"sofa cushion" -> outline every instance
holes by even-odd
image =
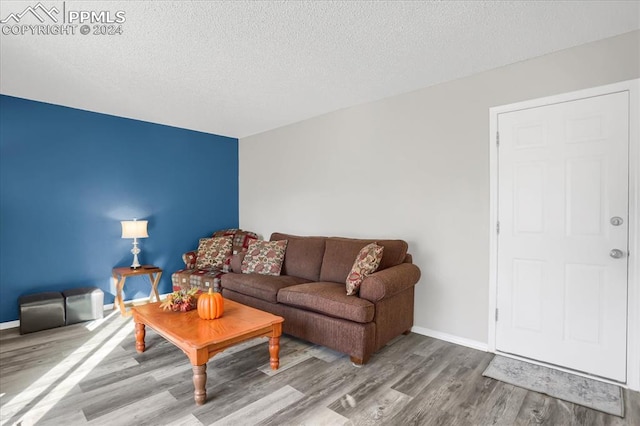
[[[383,255],[383,247],[373,243],[372,243],[365,246],[359,253],[346,279],[346,295],[356,295],[358,292],[361,284],[365,277],[376,271],[380,264],[381,259]]]
[[[344,288],[344,284],[329,282],[313,282],[311,283],[301,284],[283,288],[278,292],[277,301],[283,304],[317,312],[334,317],[362,323],[367,323],[373,321],[375,308],[373,303],[360,298],[347,296]]]
[[[213,237],[217,237],[228,236],[232,238],[232,249],[233,253],[238,253],[242,251],[246,251],[250,242],[258,240],[258,235],[252,232],[234,228],[235,229],[227,229],[214,232]]]
[[[226,258],[231,255],[232,249],[232,241],[230,237],[219,237],[215,238],[200,238],[197,254],[196,267],[199,269],[219,268],[221,269]]]
[[[222,275],[221,282],[223,289],[229,289],[242,294],[250,296],[273,303],[277,303],[277,294],[280,289],[290,286],[308,282],[310,281],[303,278],[291,276],[277,276],[254,274],[242,274],[231,273]]]
[[[278,233],[272,233],[270,240],[273,241],[288,240],[283,267],[281,274],[295,276],[305,278],[312,281],[319,281],[320,271],[325,250],[325,243],[326,237],[304,237]]]
[[[241,268],[242,262],[246,254],[246,252],[242,251],[243,252],[236,253],[232,255],[230,263],[230,270],[225,272],[231,272],[242,273]]]
[[[408,246],[406,242],[402,240],[368,240],[331,237],[326,240],[325,249],[320,275],[320,281],[329,281],[339,283],[344,283],[358,254],[363,247],[371,243],[376,243],[384,248],[383,256],[378,270],[382,270],[402,263],[406,257]]]

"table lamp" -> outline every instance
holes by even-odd
[[[138,246],[138,238],[148,238],[147,225],[148,221],[144,220],[137,221],[139,220],[135,219],[131,221],[121,221],[122,231],[122,238],[133,238],[133,247],[131,251],[133,255],[133,262],[131,266],[132,269],[137,269],[141,266],[138,259],[138,255],[141,251]]]

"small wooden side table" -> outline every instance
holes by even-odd
[[[114,309],[119,308],[122,316],[129,316],[132,314],[126,311],[122,295],[122,291],[127,277],[142,275],[148,275],[151,285],[151,292],[149,298],[149,303],[155,297],[156,302],[160,302],[159,294],[157,288],[159,282],[162,274],[162,269],[152,265],[144,265],[139,268],[135,269],[128,267],[117,267],[112,269],[112,276],[116,283],[116,295],[114,303]]]

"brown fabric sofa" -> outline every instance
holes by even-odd
[[[371,240],[330,237],[307,237],[273,233],[270,240],[288,240],[281,276],[276,276],[239,273],[243,254],[233,258],[232,265],[233,273],[224,274],[220,280],[224,297],[284,317],[283,332],[347,354],[355,364],[365,364],[372,354],[398,335],[409,332],[413,324],[414,302],[414,287],[420,277],[420,269],[412,263],[407,243],[401,240]],[[364,279],[358,296],[346,296],[345,280],[359,251],[370,242],[376,242],[384,247],[383,258],[377,271]]]

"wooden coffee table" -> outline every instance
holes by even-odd
[[[283,318],[225,299],[223,317],[213,320],[201,320],[195,310],[184,313],[180,312],[165,311],[159,307],[160,303],[154,303],[132,307],[135,325],[136,349],[141,354],[145,349],[145,326],[149,327],[179,348],[186,354],[192,364],[195,402],[200,406],[206,402],[206,362],[218,353],[238,343],[258,337],[267,336],[269,340],[270,366],[274,370],[279,368],[279,342],[282,331]]]

